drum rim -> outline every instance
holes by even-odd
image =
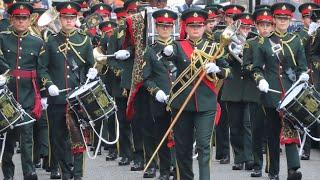
[[[71,97],[76,91],[81,90],[79,89],[85,85],[80,86],[79,88],[74,90],[75,91],[70,92],[70,95],[67,96],[67,99],[73,100],[71,99],[77,99],[77,97],[84,97],[79,95],[85,95],[88,93],[86,92],[90,89],[92,89],[92,90],[96,88],[95,86],[98,86],[96,85],[101,83],[99,83],[100,81],[101,80],[97,80],[95,81],[88,83],[90,84],[96,82],[93,86],[89,88],[85,91],[79,94],[74,96],[75,97]],[[85,92],[86,94],[84,94]]]
[[[279,104],[279,109],[288,108],[292,106],[292,103],[294,99],[299,99],[301,97],[302,93],[305,88],[303,87],[309,87],[304,83],[298,85],[294,88],[286,95],[285,96],[281,101]],[[295,89],[301,86],[302,86],[301,90],[297,93],[297,95],[292,98],[287,104],[283,105],[283,104],[290,94],[292,94]]]

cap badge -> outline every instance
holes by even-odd
[[[168,13],[165,13],[164,16],[166,18],[168,18],[169,17]]]
[[[267,11],[264,11],[264,14],[262,15],[267,16],[268,15]]]
[[[100,6],[100,10],[103,10],[104,9],[103,6]]]
[[[67,9],[71,9],[72,8],[70,4],[67,6]]]
[[[198,17],[198,13],[197,15],[196,11],[193,15],[193,17]]]
[[[285,5],[283,5],[282,8],[282,10],[286,10],[287,9]]]

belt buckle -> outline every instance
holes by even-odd
[[[278,52],[282,50],[282,46],[279,44],[275,44],[273,47],[272,45],[272,49],[273,53],[280,53]]]

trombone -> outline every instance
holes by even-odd
[[[57,34],[61,29],[61,25],[59,21],[59,12],[53,7],[51,7],[39,17],[38,21],[38,25],[39,27],[43,27],[45,26],[51,30],[52,32]]]
[[[147,170],[162,145],[170,133],[172,129],[178,120],[180,116],[197,89],[200,84],[205,76],[207,74],[203,71],[199,76],[199,78],[194,85],[191,91],[183,103],[178,112],[171,123],[165,134],[161,140],[159,144],[149,160],[144,169],[144,173]],[[221,35],[220,38],[220,44],[219,49],[215,52],[213,56],[204,53],[198,50],[194,50],[194,55],[198,56],[202,56],[209,60],[209,62],[211,62],[215,61],[218,56],[223,50],[224,46],[230,43],[231,39],[231,37],[235,35],[236,31],[238,30],[240,26],[240,22],[236,21],[235,23],[227,27]]]

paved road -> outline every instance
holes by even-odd
[[[87,159],[85,163],[86,170],[85,171],[85,175],[83,179],[94,180],[142,180],[142,172],[133,172],[129,171],[129,166],[125,167],[120,167],[117,165],[117,161],[111,162],[105,162],[105,156],[106,152],[103,152],[103,155],[94,160]],[[267,174],[263,173],[263,178],[250,178],[250,172],[246,171],[231,171],[232,164],[226,165],[220,165],[218,161],[212,160],[211,179],[218,180],[248,180],[252,179],[254,180],[267,179]],[[303,180],[320,180],[320,150],[313,150],[311,153],[311,160],[307,161],[302,161],[302,166],[301,170],[303,173]],[[15,180],[23,180],[20,160],[20,156],[21,155],[17,154],[13,157],[16,164],[16,173]],[[281,153],[281,165],[280,180],[286,180],[286,164],[285,153]],[[39,179],[42,180],[49,179],[49,174],[43,170],[39,169],[37,171]],[[195,179],[198,179],[198,174],[197,172],[198,166],[196,161],[194,161]],[[0,180],[2,180],[2,172],[0,172]]]

